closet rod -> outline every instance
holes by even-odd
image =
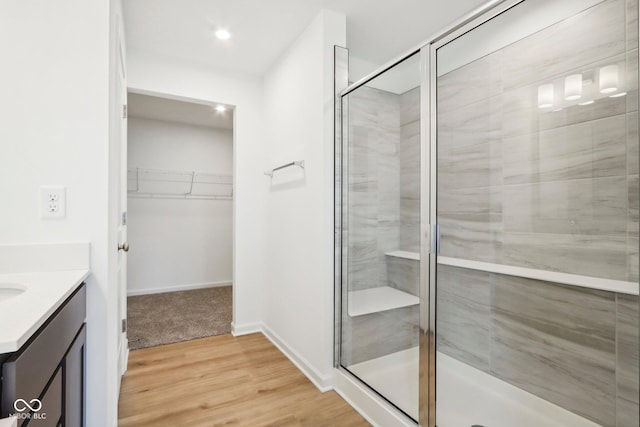
[[[155,193],[147,193],[129,192],[128,197],[138,198],[159,199],[180,199],[203,200],[233,200],[233,195],[210,195],[188,194]]]

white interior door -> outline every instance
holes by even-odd
[[[127,254],[128,249],[127,236],[127,96],[123,38],[121,29],[118,33],[118,43],[117,68],[118,72],[117,81],[117,105],[121,105],[120,125],[118,131],[119,140],[117,145],[118,153],[118,211],[118,261],[117,265],[118,287],[118,332],[119,340],[118,344],[119,350],[119,374],[123,375],[127,367],[128,350],[127,329]]]

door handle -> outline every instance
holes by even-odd
[[[129,248],[129,246],[128,242],[124,242],[123,244],[119,244],[118,246],[118,250],[123,250],[124,252],[128,252]]]

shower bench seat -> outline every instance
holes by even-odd
[[[348,299],[348,312],[351,317],[355,317],[378,312],[410,306],[419,305],[419,297],[388,286],[379,287],[366,289],[349,292]]]
[[[418,282],[418,262],[421,255],[416,252],[400,250],[384,253],[387,258],[387,273],[389,286],[383,286],[351,291],[348,296],[348,314],[353,317],[395,309],[419,305],[420,301],[416,295]]]

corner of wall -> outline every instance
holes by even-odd
[[[304,357],[279,335],[262,322],[253,323],[240,325],[232,324],[232,335],[236,337],[258,333],[262,334],[288,358],[322,393],[333,390],[334,375],[333,370],[327,373],[321,373]]]
[[[266,214],[267,245],[265,249],[267,264],[264,331],[312,380],[322,390],[332,385],[334,312],[333,233],[334,117],[333,68],[334,45],[346,45],[346,17],[342,14],[322,9],[306,29],[269,70],[265,77],[265,110],[268,118],[266,162],[274,164],[304,158],[306,162],[304,178],[280,187],[266,188],[267,209]]]
[[[321,372],[296,350],[280,336],[269,328],[268,326],[263,324],[261,331],[306,377],[323,393],[328,391],[333,390],[333,371]]]
[[[327,367],[333,371],[335,321],[334,306],[335,302],[334,291],[335,287],[334,260],[334,251],[335,247],[334,236],[334,208],[334,197],[335,131],[334,126],[335,118],[334,67],[335,55],[334,50],[336,46],[346,47],[347,43],[346,36],[347,26],[346,15],[325,9],[321,12],[324,18],[323,27],[323,69],[324,81],[323,120],[324,180],[323,208],[324,218],[323,230],[324,234],[323,249],[323,279],[326,289],[324,304],[327,328],[325,332],[324,343],[329,352]]]

